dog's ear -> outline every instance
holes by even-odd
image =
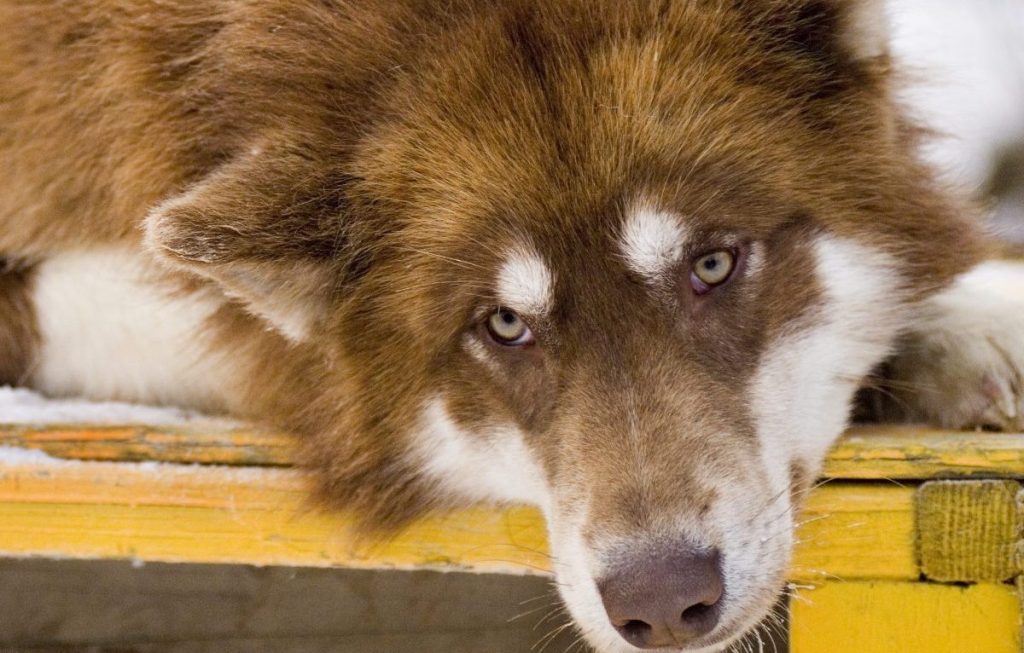
[[[254,148],[244,156],[226,164],[181,194],[153,208],[144,221],[146,247],[168,264],[216,281],[225,293],[244,302],[248,309],[293,341],[304,341],[326,315],[327,308],[344,277],[345,260],[353,258],[344,213],[344,180],[325,172],[325,168],[299,153],[267,152]]]

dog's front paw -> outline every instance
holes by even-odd
[[[1004,430],[1024,430],[1024,264],[992,261],[984,264],[963,275],[953,286],[925,302],[920,322],[904,341],[898,354],[891,362],[893,388],[911,417],[954,428],[989,427]]]

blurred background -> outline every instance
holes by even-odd
[[[1024,0],[888,0],[895,54],[909,70],[913,82],[902,97],[926,123],[943,134],[927,151],[929,158],[939,166],[947,178],[986,203],[991,231],[1016,244],[1024,244]]]

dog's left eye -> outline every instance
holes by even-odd
[[[691,274],[691,283],[698,294],[706,293],[714,287],[722,284],[729,279],[735,267],[735,256],[731,250],[722,249],[702,256],[695,261]]]
[[[494,342],[504,346],[524,346],[533,343],[533,335],[531,330],[517,313],[507,309],[500,308],[491,314],[486,323],[488,333]]]

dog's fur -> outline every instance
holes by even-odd
[[[758,620],[772,603],[788,561],[795,510],[847,418],[852,397],[865,376],[902,341],[904,355],[891,364],[904,388],[916,384],[916,352],[962,352],[957,369],[932,364],[925,375],[966,399],[947,412],[945,398],[906,398],[913,410],[941,421],[1020,427],[1022,272],[1009,264],[985,267],[953,281],[985,256],[967,209],[940,188],[914,151],[921,134],[891,100],[892,74],[879,3],[873,0],[546,0],[461,0],[59,1],[4,0],[0,4],[0,200],[0,249],[8,263],[0,279],[0,381],[27,384],[51,393],[187,404],[262,420],[300,435],[326,501],[360,511],[370,527],[396,527],[430,509],[472,499],[536,502],[548,515],[556,571],[568,606],[590,641],[602,651],[633,651],[608,624],[595,583],[625,557],[672,539],[722,550],[725,591],[720,626],[687,650],[716,650]],[[731,282],[700,296],[691,289],[689,266],[696,257],[726,246],[740,261]],[[489,341],[483,323],[498,305],[519,310],[537,337],[534,346],[508,349]]]

